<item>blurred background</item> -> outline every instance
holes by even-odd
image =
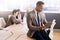
[[[35,7],[36,2],[39,1],[43,1],[45,3],[44,7],[44,11],[50,13],[60,13],[60,0],[0,0],[0,11],[12,11],[14,9],[22,9],[20,10],[24,11],[29,8],[30,9],[34,9]]]
[[[52,31],[53,40],[60,40],[60,0],[0,0],[0,40],[30,40],[32,38],[28,38],[27,35],[28,28],[27,27],[26,19],[26,15],[25,15],[27,10],[30,11],[34,9],[36,5],[36,2],[39,1],[43,1],[45,3],[44,6],[43,12],[45,13],[46,17],[46,18],[48,21],[52,21],[54,18],[56,21],[56,25],[54,27],[54,31],[52,28],[51,32]],[[11,25],[5,28],[2,26],[5,26],[9,18],[8,18],[10,14],[11,16],[12,12],[14,9],[20,9],[21,13],[21,17],[23,18],[23,24],[19,24],[15,25],[16,24],[12,25]],[[2,30],[1,31],[1,29],[2,29]],[[51,35],[50,34],[50,36],[51,36]]]
[[[54,28],[56,29],[60,29],[60,17],[59,19],[60,15],[60,0],[0,0],[0,17],[4,17],[5,21],[7,21],[7,16],[12,13],[10,13],[10,12],[15,9],[19,9],[23,12],[26,12],[27,9],[30,10],[34,9],[36,5],[35,5],[37,1],[43,1],[45,3],[44,8],[43,10],[46,15],[46,17],[48,21],[53,21],[51,20],[56,19],[56,24]]]
[[[12,11],[14,9],[22,9],[20,10],[24,11],[29,8],[30,9],[34,9],[35,7],[36,2],[39,1],[43,1],[45,3],[44,7],[44,11],[50,13],[60,13],[60,0],[0,0],[0,11]]]

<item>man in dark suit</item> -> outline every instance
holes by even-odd
[[[36,39],[37,40],[51,40],[48,35],[45,31],[45,27],[48,28],[42,24],[44,23],[43,22],[47,23],[47,21],[43,12],[42,13],[44,3],[42,1],[38,1],[36,5],[36,8],[32,11],[27,14],[27,23],[29,30],[27,34],[28,37],[31,37]]]

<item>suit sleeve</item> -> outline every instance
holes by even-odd
[[[43,23],[44,23],[46,28],[50,28],[51,27],[45,24],[49,23],[46,19],[45,14],[43,14],[44,18],[43,16]],[[51,24],[51,23],[50,22],[50,24]]]
[[[43,15],[42,19],[43,17],[43,22],[45,23],[49,22],[46,20],[46,17],[44,13],[41,15]]]
[[[36,31],[40,31],[40,27],[36,26],[33,26],[32,24],[32,20],[30,19],[32,19],[30,15],[28,13],[27,16],[27,24],[29,29],[32,30]]]

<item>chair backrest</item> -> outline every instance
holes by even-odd
[[[56,21],[57,20],[53,19],[52,24],[50,30],[49,38],[50,37],[52,40],[53,38],[53,29],[56,23]]]

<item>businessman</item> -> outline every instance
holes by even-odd
[[[44,3],[45,2],[39,1],[36,3],[36,8],[27,14],[27,23],[29,30],[27,34],[28,37],[35,38],[37,40],[51,40],[48,35],[45,31],[45,27],[47,27],[43,25],[43,23],[47,23],[44,13],[42,12]]]

